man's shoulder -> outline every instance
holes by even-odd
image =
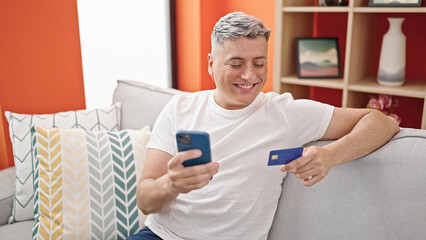
[[[286,102],[290,102],[294,100],[294,99],[291,93],[287,92],[280,94],[279,94],[275,92],[266,92],[268,93],[264,93],[264,98],[267,103],[275,104],[276,103]]]
[[[187,106],[192,106],[200,104],[207,102],[213,93],[213,90],[203,90],[205,91],[190,92],[186,92],[179,94],[175,95],[171,101],[169,103],[174,106],[180,106],[178,107]]]
[[[185,101],[197,99],[205,98],[209,97],[212,93],[213,90],[202,90],[204,91],[190,92],[185,92],[174,96],[175,100],[180,101]]]

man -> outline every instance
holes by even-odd
[[[209,72],[216,85],[216,89],[175,96],[163,110],[155,124],[148,149],[143,175],[139,183],[137,192],[138,206],[148,217],[146,221],[147,227],[133,238],[148,239],[147,235],[162,239],[266,239],[270,228],[281,192],[281,184],[288,171],[301,179],[304,186],[312,186],[324,178],[332,167],[361,157],[380,147],[398,132],[399,128],[394,120],[377,111],[369,109],[344,109],[308,100],[294,100],[290,94],[261,93],[267,74],[267,44],[270,32],[260,20],[236,11],[223,17],[215,25],[211,38],[212,50],[208,56]],[[182,162],[201,156],[199,149],[177,153],[175,135],[178,130],[195,130],[209,132],[213,161],[207,164],[183,168]],[[300,158],[280,168],[266,166],[269,151],[300,146],[320,138],[325,139],[340,139],[324,147],[307,147]]]

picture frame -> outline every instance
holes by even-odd
[[[369,0],[369,5],[367,6],[378,7],[420,7],[422,3],[422,0]]]
[[[318,6],[348,6],[349,4],[349,0],[317,0]]]
[[[328,38],[296,38],[297,73],[299,78],[303,79],[304,78],[308,79],[321,78],[341,78],[341,71],[339,57],[338,39],[334,37]]]

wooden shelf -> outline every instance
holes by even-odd
[[[343,79],[301,79],[296,76],[291,76],[287,77],[283,77],[281,80],[282,83],[299,85],[306,86],[320,87],[338,89],[342,89],[343,91],[344,86]]]
[[[349,0],[349,6],[341,7],[325,7],[315,6],[315,0],[276,0],[276,22],[275,26],[274,91],[281,93],[286,92],[292,92],[295,98],[310,98],[310,87],[318,87],[342,90],[342,107],[365,107],[369,94],[387,94],[397,96],[420,99],[424,102],[422,111],[421,128],[426,129],[426,75],[418,79],[407,79],[403,85],[398,87],[390,87],[379,85],[376,79],[377,69],[371,67],[377,65],[376,57],[382,35],[378,35],[378,24],[382,14],[398,14],[407,18],[407,24],[410,16],[418,18],[419,14],[426,14],[426,7],[368,7],[369,0]],[[325,13],[333,15],[340,21],[346,21],[346,29],[340,28],[336,30],[331,27],[328,34],[346,35],[343,45],[339,50],[343,52],[343,76],[339,79],[299,79],[296,74],[297,70],[295,51],[295,38],[313,36],[314,28],[315,13]],[[426,62],[426,55],[417,55],[421,57],[416,61]],[[419,24],[419,31],[423,27]],[[426,38],[419,41],[426,42]]]
[[[426,13],[426,8],[418,7],[355,7],[353,10],[353,12],[358,13]]]
[[[397,87],[391,87],[379,85],[374,76],[369,78],[349,85],[348,88],[350,91],[354,91],[370,93],[385,94],[408,97],[417,98],[425,98],[426,86],[426,80],[416,79],[407,79],[405,83],[401,86]]]
[[[300,7],[283,7],[282,11],[285,12],[349,12],[349,8],[347,7],[321,7],[311,6],[307,7],[304,6]]]

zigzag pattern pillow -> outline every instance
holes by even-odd
[[[34,202],[33,197],[34,193],[33,184],[33,168],[34,156],[31,144],[31,126],[35,125],[47,127],[72,128],[77,128],[96,131],[101,130],[119,130],[121,117],[121,102],[112,106],[100,109],[72,111],[64,112],[53,114],[31,115],[6,112],[6,117],[9,123],[10,138],[13,146],[14,159],[14,163],[16,167],[15,194],[13,205],[13,210],[12,215],[9,220],[10,223],[33,219],[33,210]]]
[[[146,155],[146,146],[151,132],[148,126],[139,131],[133,130],[93,132],[75,129],[65,129],[33,127],[33,139],[36,156],[35,169],[35,186],[36,190],[34,212],[36,220],[33,230],[33,238],[38,239],[124,239],[142,229],[145,218],[136,205],[136,187],[141,175]]]

